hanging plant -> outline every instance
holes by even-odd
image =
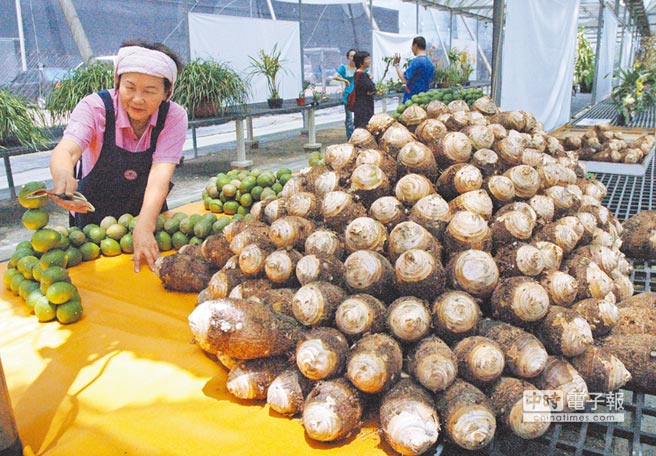
[[[14,95],[7,90],[0,90],[0,149],[12,146],[23,146],[36,148],[45,144],[48,140],[39,126],[44,124],[44,117],[41,111],[36,104],[27,101]]]
[[[581,93],[591,93],[594,77],[594,54],[590,42],[584,37],[583,29],[579,29],[577,36],[577,51],[574,74],[574,84],[579,85]]]
[[[72,71],[71,76],[61,81],[49,95],[46,100],[46,108],[54,119],[63,120],[67,119],[80,100],[88,95],[114,86],[114,69],[112,64],[99,62],[91,64],[87,67],[80,67]]]
[[[196,59],[185,65],[176,82],[172,99],[186,108],[192,118],[210,117],[224,112],[227,107],[244,105],[247,99],[249,87],[248,83],[227,65],[213,60]]]

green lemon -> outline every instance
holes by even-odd
[[[111,216],[105,216],[101,221],[99,226],[102,228],[106,229],[111,225],[118,223],[117,219],[115,217]]]
[[[231,183],[224,185],[221,191],[226,197],[232,197],[236,194],[237,188]]]
[[[269,171],[268,171],[261,174],[257,177],[257,185],[259,185],[263,187],[269,187],[275,183],[276,179],[276,178],[275,174]]]
[[[254,201],[259,201],[260,199],[261,193],[263,192],[264,188],[260,186],[254,186],[250,193]]]
[[[10,285],[10,289],[14,294],[18,296],[20,284],[24,281],[27,280],[22,274],[16,274],[11,278]]]
[[[62,267],[58,266],[52,266],[42,270],[40,280],[41,283],[48,286],[56,282],[65,282],[70,281],[70,279],[68,271]]]
[[[120,239],[119,244],[123,253],[129,254],[133,253],[134,249],[133,248],[133,236],[131,233],[127,233]]]
[[[100,243],[106,236],[106,230],[103,228],[98,226],[91,229],[87,235],[90,241],[96,244],[100,244]]]
[[[9,268],[4,272],[3,277],[3,281],[4,285],[7,290],[11,290],[11,282],[12,278],[16,275],[22,275],[18,269],[16,268]]]
[[[177,231],[172,235],[171,239],[172,247],[177,250],[178,250],[183,246],[188,244],[189,243],[189,239],[186,234],[183,233],[179,231]]]
[[[25,300],[27,300],[27,296],[34,290],[39,290],[40,284],[33,280],[26,279],[19,284],[19,296]]]
[[[34,279],[35,280],[40,281],[42,272],[44,268],[42,267],[40,263],[37,263],[32,269],[32,275]]]
[[[48,199],[46,195],[40,197],[34,198],[28,198],[29,195],[38,190],[45,190],[47,185],[43,182],[29,182],[21,187],[18,193],[18,200],[20,204],[24,207],[28,209],[35,209],[44,206],[47,202]]]
[[[83,227],[82,230],[84,234],[88,237],[89,236],[89,232],[93,229],[99,227],[99,225],[92,223],[93,224],[88,224]]]
[[[67,267],[70,268],[79,265],[83,260],[83,256],[79,248],[71,246],[65,252],[68,258],[68,262]]]
[[[86,242],[79,247],[79,248],[83,256],[83,261],[89,261],[98,258],[100,253],[100,249],[98,245],[92,242]]]
[[[65,251],[57,249],[53,249],[43,254],[40,260],[40,263],[43,269],[45,269],[51,266],[59,266],[63,268],[66,268],[68,264],[68,257]]]
[[[78,230],[72,230],[69,234],[69,240],[71,244],[75,247],[79,247],[80,246],[85,242],[86,242],[86,235],[81,230],[77,229]]]
[[[130,213],[126,213],[121,215],[117,221],[117,222],[121,224],[127,228],[129,228],[131,220],[133,219],[133,217]]]
[[[106,229],[106,237],[119,241],[122,237],[122,236],[126,234],[128,230],[124,225],[117,223],[109,225]]]
[[[66,302],[72,298],[77,292],[76,287],[72,284],[68,282],[55,282],[47,288],[46,296],[49,301],[53,304],[62,304]]]
[[[44,227],[48,224],[49,220],[49,216],[47,211],[41,208],[35,209],[29,209],[23,214],[22,218],[22,222],[25,227],[30,230],[37,230]]]
[[[223,213],[223,202],[219,199],[213,199],[209,201],[209,202],[207,210],[209,210],[213,213]]]
[[[223,209],[224,213],[228,215],[232,215],[236,214],[239,207],[239,203],[235,201],[228,201],[223,204]]]
[[[56,247],[61,241],[61,235],[58,231],[51,229],[46,228],[35,231],[31,239],[31,243],[33,248],[37,252],[43,253]]]
[[[182,220],[174,217],[170,217],[172,218],[167,219],[165,223],[164,224],[164,229],[167,233],[172,234],[178,231],[179,230],[180,220]]]
[[[283,186],[292,178],[292,174],[282,174],[278,179],[278,180]]]
[[[56,317],[59,322],[63,324],[68,324],[76,322],[82,317],[83,311],[80,299],[74,297],[69,301],[57,306],[56,311]]]
[[[27,256],[38,256],[37,252],[33,250],[30,245],[30,248],[17,248],[11,256],[8,265],[13,268],[16,267],[17,263],[22,257]]]
[[[56,306],[50,303],[47,297],[43,295],[43,297],[36,299],[36,301],[33,309],[36,316],[39,322],[46,322],[54,320],[56,317]]]
[[[104,238],[100,243],[100,250],[103,255],[109,257],[116,256],[121,254],[121,248],[119,243],[117,240],[110,238]]]
[[[189,240],[189,244],[192,245],[200,245],[203,243],[203,239],[194,236]]]
[[[16,267],[19,272],[27,278],[32,278],[32,270],[35,264],[38,264],[39,259],[32,255],[21,257],[16,264]]]
[[[216,234],[222,232],[223,230],[232,220],[230,217],[226,216],[222,216],[218,218],[218,219],[212,226],[212,234]]]
[[[155,230],[156,232],[161,231],[164,229],[164,225],[166,221],[166,217],[162,214],[159,214],[156,220],[156,225]]]
[[[36,304],[39,299],[43,298],[47,299],[44,294],[39,290],[41,289],[36,288],[29,293],[25,301],[26,305],[33,311]]]
[[[158,245],[159,251],[168,251],[172,249],[172,242],[171,237],[168,233],[164,231],[160,231],[155,234],[155,239]]]

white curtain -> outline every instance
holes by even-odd
[[[300,28],[298,22],[215,15],[209,14],[189,13],[189,30],[191,54],[192,59],[200,58],[205,59],[211,58],[227,64],[241,75],[247,77],[251,62],[249,57],[257,57],[260,50],[270,53],[275,43],[281,54],[283,69],[278,74],[276,79],[279,85],[280,96],[285,99],[296,98],[302,87],[300,47]],[[257,75],[251,81],[250,102],[264,102],[269,96],[265,76]]]
[[[411,49],[412,41],[415,35],[402,35],[391,33],[376,31],[372,31],[372,38],[371,73],[374,81],[377,82],[381,80],[386,66],[382,59],[385,57],[392,57],[396,52],[402,55],[401,65],[407,59],[413,56]],[[398,78],[395,69],[390,65],[384,80],[394,79]]]
[[[543,122],[546,130],[551,130],[567,122],[570,117],[571,93],[577,38],[577,28],[579,5],[579,0],[507,0],[505,28],[503,42],[501,80],[501,109],[506,110],[523,109],[534,114],[539,121]]]
[[[615,58],[614,60],[615,52],[618,20],[612,10],[604,6],[603,13],[603,23],[599,59],[597,67],[598,70],[595,77],[596,85],[595,93],[597,102],[605,99],[610,96],[612,88],[612,82]]]

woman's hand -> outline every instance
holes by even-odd
[[[50,161],[50,170],[54,182],[53,193],[60,194],[65,194],[71,197],[78,187],[78,183],[74,176],[74,167],[81,155],[82,151],[81,147],[71,140],[63,138],[53,151]]]
[[[138,220],[133,233],[133,256],[134,268],[135,272],[139,272],[142,262],[148,265],[151,271],[155,272],[155,261],[160,257],[159,249],[152,230],[146,227],[145,224]]]

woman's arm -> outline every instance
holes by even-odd
[[[332,79],[344,83],[348,86],[351,83],[345,77],[346,72],[345,71],[345,67],[346,66],[342,65],[336,71],[335,75],[333,75]]]
[[[134,250],[133,259],[135,272],[139,272],[142,261],[146,263],[150,269],[154,271],[155,267],[155,261],[159,256],[159,249],[154,234],[157,219],[169,191],[169,184],[175,170],[176,165],[173,163],[159,162],[161,163],[153,163],[149,174],[147,186],[144,196],[144,199],[137,223],[133,232],[133,244]]]
[[[57,194],[64,193],[70,197],[77,190],[78,184],[74,174],[75,165],[81,157],[82,149],[77,143],[69,139],[62,139],[55,148],[52,153],[50,161],[50,170],[54,183],[53,192]]]

